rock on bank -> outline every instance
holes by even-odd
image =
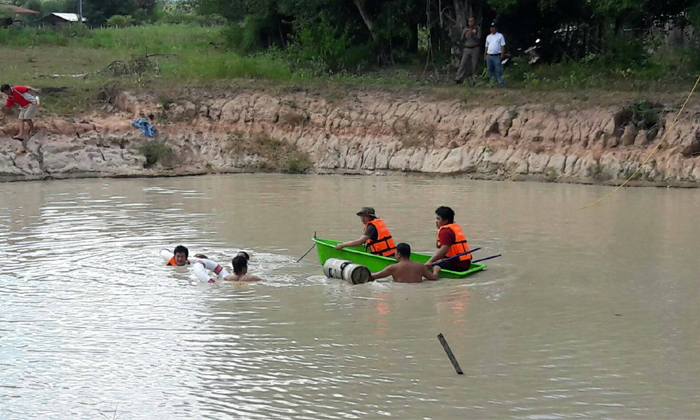
[[[289,170],[289,153],[307,162],[315,172],[365,174],[392,172],[461,175],[476,178],[513,180],[534,179],[547,181],[617,183],[632,175],[671,125],[676,109],[655,105],[659,120],[655,127],[648,127],[628,113],[622,103],[619,107],[557,110],[546,104],[478,108],[459,100],[438,100],[414,95],[379,92],[356,92],[336,100],[306,92],[274,94],[252,90],[223,92],[187,90],[163,102],[155,94],[120,92],[106,109],[81,118],[45,116],[37,120],[38,132],[26,145],[27,153],[17,153],[19,143],[12,139],[7,124],[0,145],[0,180],[19,180],[95,176],[152,176],[264,170]],[[700,109],[689,109],[668,134],[653,158],[641,168],[634,181],[643,185],[697,186],[700,181]],[[156,140],[148,139],[129,123],[140,116],[150,118],[159,131]],[[307,170],[307,165],[299,165],[294,172]]]

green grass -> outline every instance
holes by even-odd
[[[191,25],[157,25],[89,30],[83,27],[66,27],[59,30],[28,28],[0,29],[0,78],[2,83],[26,84],[45,89],[41,104],[47,111],[62,114],[79,114],[100,105],[99,95],[104,85],[116,85],[124,89],[157,91],[179,87],[226,87],[232,85],[262,89],[313,90],[322,94],[330,102],[347,97],[362,89],[382,89],[405,95],[406,91],[430,95],[439,100],[461,100],[466,106],[517,105],[539,101],[592,106],[635,99],[653,92],[656,101],[663,101],[663,96],[675,96],[688,89],[694,80],[693,63],[698,61],[696,55],[681,51],[673,54],[667,52],[638,68],[617,69],[594,62],[572,62],[532,67],[522,64],[506,69],[505,76],[508,90],[493,90],[482,75],[476,87],[454,86],[452,82],[453,73],[444,69],[436,76],[423,77],[423,64],[377,68],[358,74],[342,72],[322,77],[300,63],[291,64],[286,53],[277,51],[250,56],[241,56],[227,50],[222,27],[202,27]],[[97,74],[115,60],[127,62],[145,54],[166,54],[152,59],[152,65],[160,70],[127,75]],[[93,73],[88,78],[74,78],[67,75]]]

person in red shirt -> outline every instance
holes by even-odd
[[[444,269],[452,271],[461,272],[468,271],[471,265],[472,255],[468,253],[470,249],[465,236],[460,226],[454,222],[454,212],[450,207],[441,206],[436,211],[436,227],[438,228],[437,243],[438,251],[425,263],[429,266],[436,262]],[[440,262],[440,260],[453,258],[445,262]]]
[[[19,133],[12,139],[21,140],[25,140],[25,134],[27,134],[25,130],[25,122],[28,126],[28,137],[32,136],[34,128],[33,119],[37,117],[38,105],[36,97],[31,93],[40,93],[42,90],[27,86],[16,86],[12,87],[6,84],[0,86],[0,91],[7,96],[6,106],[0,118],[1,123],[15,103],[20,107],[19,122]]]

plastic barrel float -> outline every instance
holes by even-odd
[[[365,266],[349,261],[331,258],[324,263],[323,268],[324,273],[327,277],[344,280],[351,284],[362,284],[371,281],[371,271]]]

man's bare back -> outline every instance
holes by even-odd
[[[245,274],[230,274],[225,277],[224,278],[225,281],[242,282],[248,282],[261,281],[261,278],[260,278],[256,276]]]
[[[373,273],[371,278],[376,279],[392,276],[395,282],[410,283],[421,283],[424,277],[429,280],[433,281],[438,279],[437,273],[439,269],[434,273],[429,270],[427,266],[421,263],[404,259],[396,263],[389,266],[385,269],[378,273]]]

